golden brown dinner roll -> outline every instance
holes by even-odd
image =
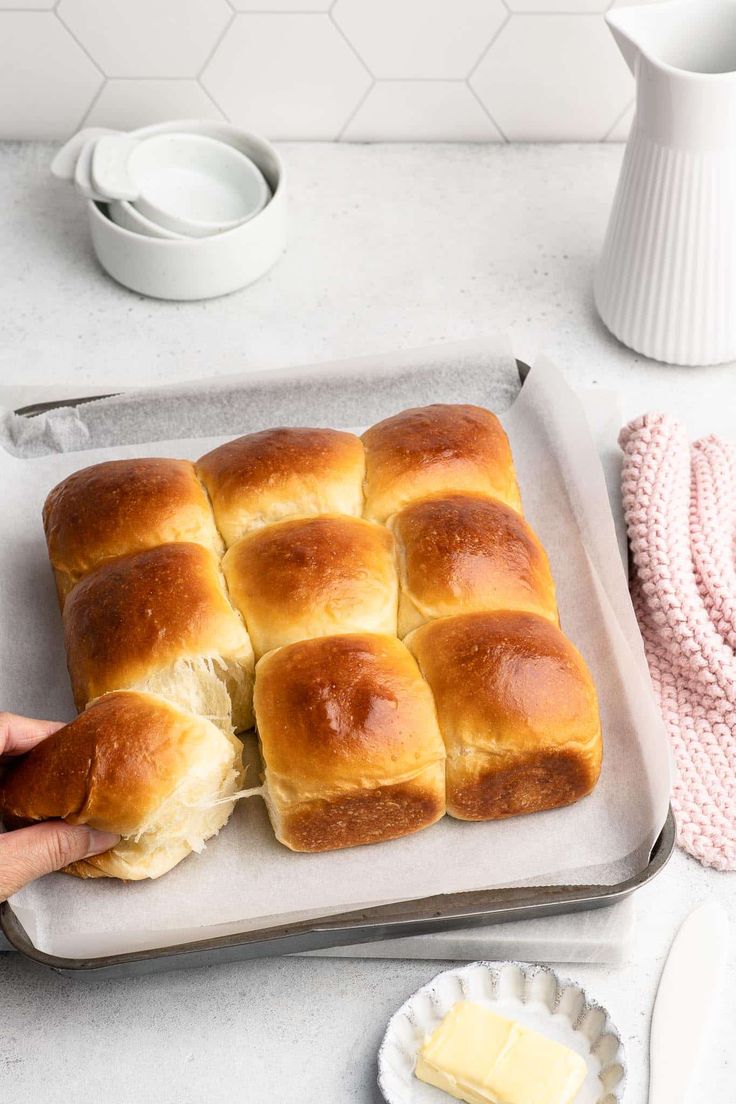
[[[280,646],[307,638],[360,631],[396,634],[398,589],[392,536],[384,527],[356,518],[332,514],[299,519],[291,519],[251,532],[230,548],[222,563],[232,601],[243,615],[257,657]]]
[[[139,458],[101,463],[73,473],[51,491],[44,504],[43,519],[49,553],[62,606],[68,592],[76,582],[103,561],[166,543],[186,541],[201,544],[219,555],[223,547],[205,491],[190,461],[159,458]]]
[[[440,726],[447,750],[447,812],[464,820],[496,819],[565,806],[588,794],[598,780],[603,752],[596,691],[585,663],[573,645],[551,621],[529,612],[475,612],[433,621],[417,629],[406,640],[434,694]]]
[[[104,563],[77,584],[66,599],[63,615],[67,659],[75,700],[79,709],[101,694],[117,689],[136,689],[159,693],[180,705],[227,727],[230,720],[229,693],[232,698],[232,722],[238,731],[252,725],[252,690],[254,659],[251,644],[241,618],[229,602],[219,562],[212,552],[197,544],[181,543],[164,545]]]
[[[292,516],[337,513],[360,516],[363,503],[364,454],[360,439],[352,434],[329,429],[281,427],[247,435],[216,448],[197,461],[197,469],[209,493],[218,527],[228,546],[252,529]]]
[[[409,505],[388,521],[396,537],[400,578],[398,633],[401,638],[427,620],[474,610],[527,610],[557,621],[555,589],[546,553],[532,529],[517,512],[496,500],[467,494],[457,494],[427,499]]]
[[[444,813],[444,751],[431,694],[411,655],[395,637],[373,634],[335,635],[299,642],[266,654],[257,665],[255,696],[256,719],[265,769],[264,794],[277,838],[294,851],[321,851],[389,840],[417,831],[437,821]]]
[[[123,691],[101,697],[76,719],[12,763],[0,785],[0,816],[14,824],[57,818],[120,835],[122,839],[113,849],[67,866],[66,871],[85,878],[106,876],[132,880],[160,877],[192,851],[202,851],[205,840],[216,834],[229,818],[234,803],[214,804],[237,790],[242,779],[242,747],[235,737],[226,735],[207,720],[183,711],[156,695]]]
[[[407,504],[438,493],[471,492],[495,497],[520,512],[521,502],[508,440],[499,420],[490,412],[478,406],[437,404],[429,406],[409,409],[376,424],[365,432],[362,439],[366,450],[365,517],[383,521]]]

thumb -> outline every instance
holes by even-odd
[[[60,820],[49,820],[27,828],[0,834],[0,901],[5,900],[29,882],[45,874],[60,869],[68,864],[108,850],[119,841],[120,836],[83,826],[72,826]]]

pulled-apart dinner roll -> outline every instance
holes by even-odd
[[[112,850],[69,865],[65,870],[82,878],[109,877],[131,880],[160,877],[216,833],[229,818],[235,803],[219,801],[237,791],[242,779],[242,748],[235,736],[228,736],[206,719],[184,712],[157,695],[122,691],[101,697],[69,724],[11,763],[0,785],[0,816],[14,825],[56,818],[120,835],[122,839]]]
[[[226,728],[230,727],[232,697],[232,723],[238,731],[252,726],[253,651],[241,617],[229,602],[218,559],[200,544],[179,543],[164,545],[105,563],[79,582],[68,595],[63,612],[66,653],[75,701],[79,709],[101,694],[117,689],[137,689],[160,694],[195,713],[200,713]]]
[[[408,651],[395,637],[371,634],[336,635],[299,642],[269,653],[257,665],[255,696],[256,719],[265,771],[264,794],[277,838],[294,851],[320,851],[390,840],[431,825],[444,814],[444,749],[429,688]]]
[[[220,556],[223,547],[205,491],[190,461],[160,458],[142,458],[104,462],[78,471],[69,476],[49,493],[44,506],[43,519],[49,554],[62,607],[68,592],[78,580],[104,561],[170,542],[192,542],[201,544]]]
[[[499,420],[489,411],[473,405],[436,404],[407,410],[374,425],[364,433],[362,438],[366,452],[365,517],[382,522],[408,503],[439,493],[470,492],[494,497],[521,512],[521,501],[508,440]]]
[[[251,532],[231,547],[224,558],[223,568],[232,601],[244,616],[257,658],[272,649],[307,638],[360,631],[396,634],[398,589],[392,535],[382,526],[347,516],[326,515],[285,521]]]
[[[496,500],[467,494],[458,494],[427,499],[407,506],[388,521],[396,538],[400,578],[398,633],[401,638],[427,620],[469,611],[502,609],[534,612],[557,621],[555,589],[546,553],[532,529],[517,512]]]
[[[463,820],[495,819],[561,807],[577,800],[592,791],[600,772],[602,752],[601,732],[596,691],[586,665],[574,646],[550,620],[526,612],[475,612],[433,621],[417,629],[406,640],[433,692],[447,753],[447,812]]]
[[[197,463],[198,472],[208,490],[218,527],[228,546],[252,529],[292,516],[332,513],[361,516],[363,503],[362,486],[365,465],[363,447],[359,438],[352,434],[330,429],[281,427],[251,434],[224,444],[202,457]]]

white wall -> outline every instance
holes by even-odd
[[[124,128],[175,117],[224,117],[274,138],[364,140],[591,140],[626,137],[634,85],[604,23],[603,12],[611,0],[55,0],[0,0],[0,138],[65,138],[85,122]]]

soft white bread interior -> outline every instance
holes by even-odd
[[[241,617],[229,601],[219,561],[208,549],[192,543],[173,543],[107,562],[81,580],[69,594],[63,612],[67,660],[77,707],[81,709],[92,699],[115,689],[134,689],[158,693],[192,711],[208,717],[225,729],[242,731],[252,726],[253,649]]]
[[[0,786],[0,816],[15,825],[59,817],[71,824],[83,824],[120,835],[122,840],[112,850],[69,865],[67,872],[84,878],[105,877],[135,880],[160,877],[193,851],[200,851],[228,820],[235,803],[221,800],[236,792],[242,781],[242,745],[233,735],[228,736],[206,719],[189,714],[156,695],[123,691],[101,697],[70,723],[11,764]]]

